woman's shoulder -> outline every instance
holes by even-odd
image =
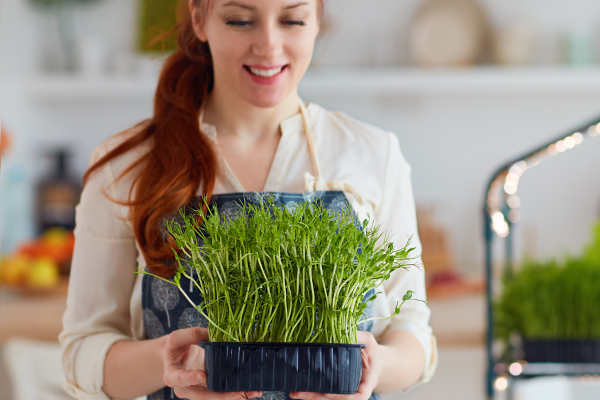
[[[106,139],[96,147],[92,153],[90,160],[90,167],[107,154],[135,136],[139,134],[148,127],[150,121],[144,121],[136,125],[121,132],[111,136]],[[152,145],[152,141],[151,138],[144,141],[108,162],[114,164],[116,160],[118,162],[127,162],[134,161],[149,151]]]
[[[324,147],[322,151],[332,153],[332,157],[346,156],[354,158],[363,169],[366,164],[375,173],[385,169],[390,157],[397,158],[405,162],[401,152],[397,136],[393,133],[357,119],[343,112],[337,111],[330,111],[318,105],[313,105],[316,136]]]
[[[357,137],[366,137],[369,139],[386,138],[388,133],[384,130],[368,123],[357,119],[341,111],[337,111],[329,110],[315,103],[311,103],[309,107],[317,121],[318,122],[325,122],[334,125],[340,129],[346,131],[352,135]]]
[[[314,103],[314,112],[318,123],[324,124],[326,129],[333,134],[343,135],[350,139],[361,142],[366,141],[387,147],[390,133],[380,128],[366,122],[357,119],[341,111],[330,111]]]
[[[96,181],[96,184],[111,189],[113,196],[120,200],[126,199],[139,171],[139,167],[129,169],[132,165],[152,149],[153,139],[150,137],[135,146],[112,158],[102,165],[90,175],[90,181]],[[97,146],[90,157],[90,168],[94,165],[106,155],[137,135],[148,127],[148,122],[145,121],[137,125],[124,131],[109,137]]]

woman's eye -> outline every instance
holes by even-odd
[[[305,26],[305,22],[300,20],[292,20],[290,21],[283,21],[284,24],[292,26]]]
[[[249,21],[241,21],[229,20],[231,21],[226,21],[226,24],[231,26],[240,27],[245,27],[250,25],[252,23]]]

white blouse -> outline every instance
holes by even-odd
[[[75,247],[71,270],[67,306],[59,339],[63,353],[63,366],[67,380],[63,386],[70,395],[81,400],[105,400],[109,398],[102,390],[104,364],[107,352],[114,343],[121,340],[144,340],[141,282],[142,275],[133,273],[138,268],[145,268],[146,264],[135,238],[131,223],[126,220],[129,209],[110,201],[103,193],[114,199],[127,200],[137,169],[115,183],[115,178],[150,148],[151,142],[147,142],[109,162],[92,174],[83,191],[80,202],[76,209]],[[359,215],[368,215],[390,235],[398,248],[404,247],[408,238],[412,236],[412,247],[416,247],[415,254],[421,254],[421,245],[418,237],[414,201],[410,178],[411,168],[402,155],[396,135],[357,121],[342,113],[328,111],[315,104],[309,104],[306,109],[308,122],[312,128],[315,148],[323,177],[327,182],[336,181],[350,185],[363,201],[361,206],[353,195],[348,196]],[[305,172],[313,172],[301,114],[297,114],[283,121],[280,126],[282,135],[263,191],[303,193]],[[426,356],[425,369],[420,383],[430,381],[437,364],[437,350],[435,338],[429,325],[430,309],[423,302],[409,301],[404,304],[400,314],[389,320],[375,320],[371,331],[377,339],[390,330],[405,330],[413,334],[423,346]],[[424,271],[413,267],[407,271],[399,269],[375,291],[382,293],[372,302],[374,316],[388,317],[407,290],[413,290],[415,299],[426,299]],[[215,194],[245,191],[220,153],[214,126],[202,122],[202,130],[215,144],[218,163]],[[111,137],[95,149],[90,159],[90,166],[133,133],[135,129]]]

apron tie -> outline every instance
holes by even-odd
[[[341,191],[352,194],[360,205],[362,205],[366,202],[364,200],[353,187],[343,182],[339,181],[335,181],[327,182],[321,177],[316,177],[308,172],[306,172],[303,177],[304,178],[305,190],[308,194],[309,193],[317,191],[321,191],[334,190]]]
[[[316,177],[308,172],[303,175],[305,190],[308,193],[318,191],[337,190],[352,194],[361,206],[365,203],[364,199],[358,194],[356,190],[349,185],[343,182],[337,181],[326,182],[322,176],[319,161],[317,156],[311,127],[307,116],[307,112],[304,103],[300,100],[300,108],[303,121],[305,133],[312,165],[314,171],[317,175]]]

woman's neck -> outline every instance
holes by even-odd
[[[229,136],[247,140],[263,140],[271,136],[280,134],[279,126],[282,121],[298,113],[299,109],[299,98],[297,92],[293,92],[277,106],[269,108],[263,108],[255,106],[236,96],[227,95],[215,87],[208,99],[204,108],[203,121],[215,126],[220,136]]]

